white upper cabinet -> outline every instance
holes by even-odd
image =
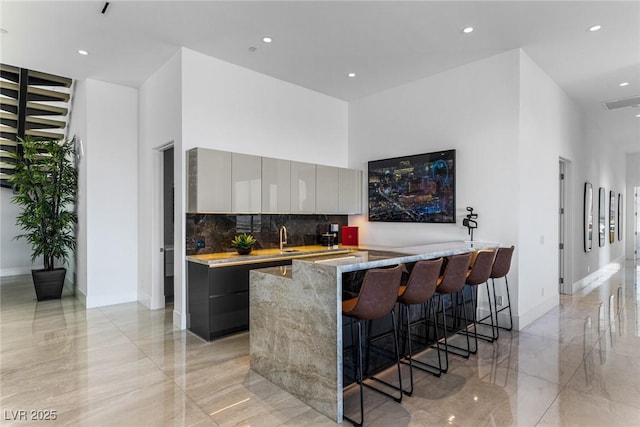
[[[339,178],[338,203],[338,208],[337,212],[341,214],[360,214],[362,211],[362,172],[359,170],[339,168],[338,174]]]
[[[286,160],[264,157],[262,159],[262,199],[261,201],[263,213],[282,213],[286,214],[291,212],[291,162]]]
[[[187,201],[187,211],[191,213],[225,213],[230,212],[232,207],[231,194],[231,181],[232,159],[231,153],[216,150],[201,148],[193,148],[187,152],[187,178],[188,182]]]
[[[316,165],[308,163],[292,161],[291,164],[291,213],[315,213],[316,193]]]
[[[260,156],[232,153],[232,165],[231,170],[232,174],[231,185],[231,199],[232,203],[231,212],[238,213],[261,213],[261,202],[262,189],[261,185],[262,167],[262,160]]]
[[[316,213],[325,214],[333,214],[339,212],[339,168],[330,166],[318,165],[316,167]]]

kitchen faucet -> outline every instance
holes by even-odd
[[[285,226],[283,224],[280,228],[279,235],[279,240],[280,252],[283,252],[283,245],[287,243],[287,231]]]

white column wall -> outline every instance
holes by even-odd
[[[561,157],[569,161],[571,171],[577,170],[576,176],[566,177],[566,192],[575,205],[579,186],[584,184],[581,171],[584,160],[580,154],[580,147],[584,142],[582,127],[582,117],[578,109],[565,93],[524,53],[520,50],[520,126],[519,133],[520,147],[518,160],[519,206],[517,254],[519,266],[517,295],[520,327],[526,325],[559,303],[559,161]],[[581,235],[573,225],[578,220],[582,223],[582,209],[568,205],[567,213],[569,225],[565,242],[566,274],[572,274],[571,261],[575,252],[582,250]]]
[[[152,309],[164,307],[164,283],[161,275],[163,256],[160,250],[163,244],[161,240],[162,218],[161,166],[162,154],[159,148],[174,143],[176,159],[180,160],[181,144],[182,99],[181,92],[181,51],[179,50],[169,61],[160,68],[140,86],[139,107],[140,126],[139,131],[140,141],[138,149],[138,235],[139,243],[138,254],[140,271],[138,289],[139,301]],[[183,283],[178,279],[185,258],[178,257],[178,247],[184,240],[179,240],[178,236],[182,229],[182,218],[184,211],[179,209],[180,199],[176,197],[175,225],[176,239],[174,315],[174,324],[182,328],[186,327],[185,302],[181,291]],[[177,161],[174,169],[177,191],[182,170]]]
[[[82,235],[82,245],[86,250],[86,304],[88,308],[137,300],[138,263],[137,254],[138,239],[137,234],[137,131],[138,127],[137,104],[138,90],[90,79],[86,83],[86,136],[83,140],[85,168],[82,173],[87,180],[81,187],[80,197],[85,199],[86,235]],[[84,267],[78,265],[79,272]]]
[[[87,152],[85,142],[87,139],[87,80],[79,80],[74,83],[74,93],[72,102],[71,115],[69,123],[69,135],[75,135],[79,143],[77,210],[78,218],[78,224],[76,238],[76,282],[75,284],[76,294],[86,305],[86,301],[88,278],[87,243],[87,200],[89,193],[87,182]]]

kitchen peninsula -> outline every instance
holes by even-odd
[[[437,244],[380,250],[361,250],[343,254],[334,254],[293,260],[291,267],[273,267],[250,271],[249,297],[250,301],[250,365],[253,370],[335,421],[340,422],[343,418],[343,383],[342,296],[343,274],[358,271],[470,252],[474,250],[497,247],[498,243],[485,243],[452,242]]]
[[[347,254],[351,249],[347,247],[330,248],[320,245],[305,245],[307,246],[288,247],[282,251],[278,249],[256,249],[249,255],[239,255],[235,252],[222,252],[187,256],[188,271],[188,286],[189,330],[204,339],[210,340],[233,333],[247,330],[249,326],[249,271],[253,269],[290,265],[293,259],[298,259],[326,254]]]

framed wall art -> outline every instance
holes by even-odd
[[[618,216],[618,239],[620,242],[623,238],[623,213],[624,207],[623,200],[623,196],[622,194],[618,194],[618,208],[617,212]]]
[[[609,210],[609,243],[612,244],[615,242],[616,238],[616,195],[614,191],[610,191]]]
[[[584,189],[584,208],[583,213],[584,235],[584,251],[589,253],[592,249],[593,231],[593,188],[591,183],[587,182],[586,181]]]
[[[605,190],[602,186],[599,189],[598,220],[599,218],[599,246],[603,248],[605,244],[606,222],[605,224],[606,212]]]
[[[456,223],[455,188],[455,150],[442,151],[373,161],[368,162],[368,181],[369,221],[376,222]]]

